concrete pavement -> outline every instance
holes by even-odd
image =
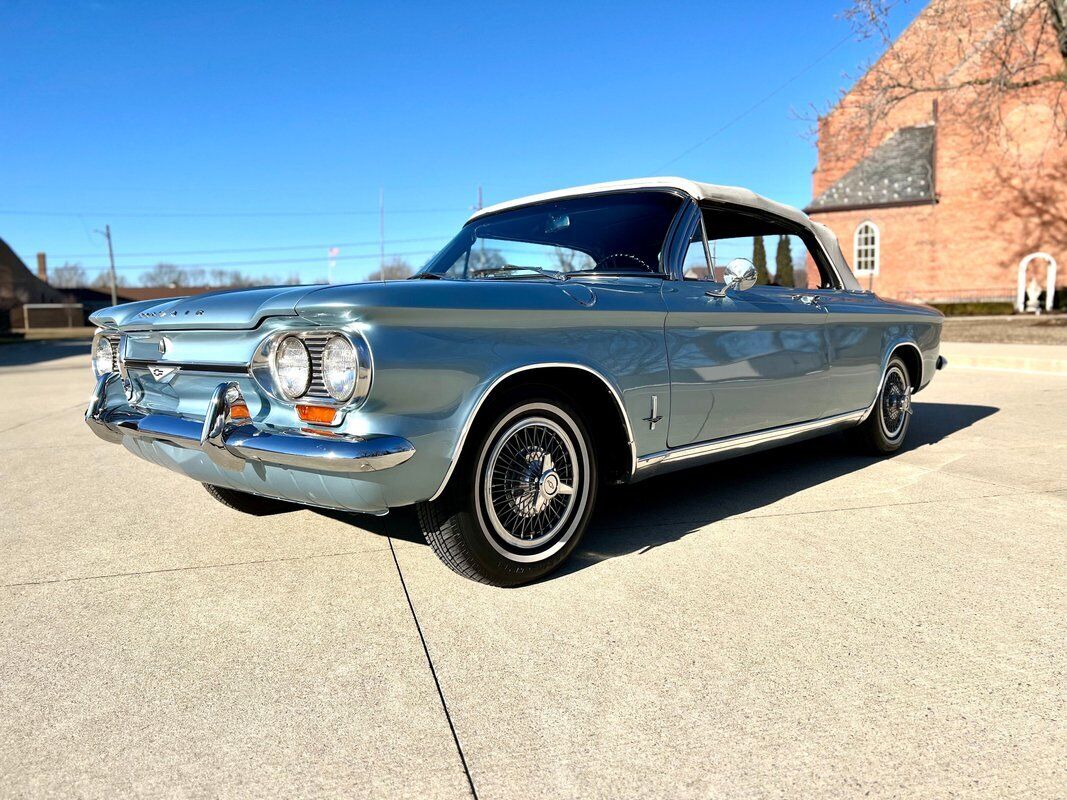
[[[464,797],[521,797],[770,796],[1054,796],[1062,793],[1067,737],[1063,672],[1067,575],[1067,377],[947,369],[918,398],[909,449],[888,461],[856,456],[838,436],[609,491],[571,567],[539,585],[506,591],[465,582],[439,564],[403,511],[381,520],[300,510],[266,517],[246,517],[214,503],[199,486],[94,438],[79,418],[91,384],[86,357],[43,347],[32,355],[1,349],[0,429],[0,796],[80,795],[369,796]]]
[[[958,368],[979,369],[1003,372],[1045,373],[1067,375],[1067,345],[1057,344],[1002,344],[959,342],[942,342],[941,352],[949,361],[950,365]]]

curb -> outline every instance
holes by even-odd
[[[961,348],[953,347],[953,343],[942,343],[941,352],[946,358],[950,369],[966,369],[1031,374],[1067,376],[1067,357],[1059,357],[1060,353],[1051,354],[1047,356],[1029,353],[1005,353],[1003,349],[1012,345],[999,345],[989,348],[1001,351],[997,353],[976,353],[974,347]]]

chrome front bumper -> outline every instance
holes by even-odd
[[[364,473],[386,469],[407,461],[416,450],[405,438],[389,435],[356,436],[308,429],[294,430],[259,428],[246,417],[235,419],[231,407],[244,405],[238,385],[232,382],[220,383],[214,392],[202,420],[159,414],[146,414],[128,405],[108,409],[106,401],[109,387],[122,384],[117,373],[108,373],[99,378],[85,414],[85,421],[99,437],[109,442],[118,443],[128,436],[158,441],[183,448],[201,450],[220,468],[240,472],[249,461],[331,473]]]

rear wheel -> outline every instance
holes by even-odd
[[[237,511],[251,515],[262,516],[293,510],[294,505],[281,500],[259,496],[249,493],[209,484],[202,484],[209,494],[224,505]]]
[[[547,395],[534,399],[517,400],[505,405],[469,444],[447,488],[438,500],[419,504],[419,522],[430,545],[443,562],[458,573],[480,582],[510,587],[535,580],[556,569],[572,551],[587,527],[595,501],[597,481],[596,461],[587,429],[578,413],[563,398]]]
[[[864,448],[877,454],[888,454],[896,451],[902,446],[908,429],[912,412],[912,396],[914,389],[907,367],[900,357],[894,356],[889,362],[875,406],[868,417],[857,429],[857,437]]]

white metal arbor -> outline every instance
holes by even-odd
[[[1015,307],[1018,312],[1023,312],[1025,308],[1026,277],[1030,264],[1036,259],[1044,259],[1047,263],[1045,295],[1045,310],[1048,311],[1052,309],[1056,283],[1057,263],[1054,257],[1048,253],[1039,251],[1027,255],[1020,261],[1018,270],[1016,300]]]

